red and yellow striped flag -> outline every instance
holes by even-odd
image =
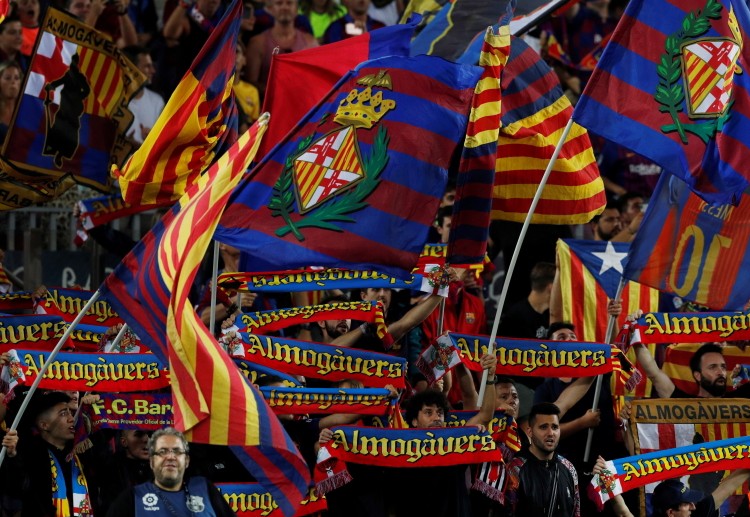
[[[139,149],[130,158],[120,171],[113,167],[113,174],[118,177],[123,199],[132,205],[172,205],[192,185],[206,168],[237,138],[237,110],[232,88],[235,60],[235,44],[239,31],[242,3],[235,0],[233,7],[227,10],[219,24],[214,28],[204,46],[168,101],[161,115]]]
[[[525,220],[540,181],[573,110],[570,102],[563,93],[555,73],[543,62],[538,54],[519,38],[513,38],[511,45],[511,53],[503,77],[502,129],[499,137],[492,219],[520,222]],[[531,223],[550,224],[580,224],[589,222],[594,216],[602,212],[606,203],[604,189],[587,131],[582,127],[574,123],[556,161],[533,216]]]
[[[251,385],[197,316],[188,298],[189,292],[229,196],[254,157],[267,123],[268,116],[264,116],[210,167],[124,260],[107,280],[102,292],[125,320],[163,361],[168,357],[171,373],[175,426],[184,431],[189,440],[203,443],[239,445],[234,451],[258,481],[266,486],[285,515],[292,515],[306,495],[310,476],[308,467],[289,437],[258,391]]]

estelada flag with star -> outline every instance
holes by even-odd
[[[609,316],[607,310],[608,301],[616,296],[619,283],[623,273],[624,260],[628,254],[629,243],[567,239],[562,239],[557,241],[557,252],[560,274],[560,287],[562,299],[563,320],[575,324],[577,337],[582,341],[605,342],[605,335]],[[630,281],[625,284],[621,297],[623,306],[616,328],[622,326],[628,314],[640,309],[647,313],[658,309],[659,292],[655,289]]]
[[[134,118],[128,107],[129,102],[145,81],[145,76],[119,50],[109,37],[84,24],[69,14],[49,8],[40,30],[24,86],[1,154],[12,166],[9,173],[18,179],[39,180],[40,174],[59,178],[71,175],[77,182],[105,191],[111,183],[109,172],[110,164],[122,164],[132,151],[132,145],[124,136]]]
[[[675,177],[662,175],[632,246],[623,276],[715,310],[743,310],[750,299],[750,284],[740,277],[743,272],[750,270],[750,201],[747,195],[741,193],[737,205],[706,202],[692,192],[686,183]]]
[[[319,104],[304,117],[297,125],[234,190],[216,232],[216,239],[245,251],[239,269],[254,272],[287,270],[311,265],[383,272],[398,278],[408,278],[422,251],[447,181],[448,171],[458,157],[464,140],[474,88],[483,70],[477,66],[457,64],[432,56],[401,57],[392,56],[364,62],[344,77]]]

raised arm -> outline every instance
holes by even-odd
[[[494,387],[495,371],[497,363],[497,357],[493,354],[485,354],[481,360],[482,369],[488,369],[488,384],[485,389],[484,394],[479,412],[467,421],[467,425],[481,425],[486,427],[493,417],[496,406],[496,395]]]
[[[424,321],[440,303],[443,297],[436,295],[431,295],[409,310],[402,318],[388,326],[388,331],[394,341],[398,340],[410,330]]]
[[[652,381],[654,387],[661,398],[669,398],[675,390],[675,386],[671,379],[658,367],[654,358],[646,347],[641,344],[636,344],[634,347],[637,360],[649,379]]]
[[[727,498],[735,492],[750,476],[750,469],[741,469],[733,472],[722,481],[712,494],[716,508],[719,508]]]

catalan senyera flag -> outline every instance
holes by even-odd
[[[563,320],[572,322],[576,327],[576,335],[583,341],[606,342],[606,331],[608,320],[607,305],[609,300],[615,298],[623,269],[623,260],[626,256],[629,244],[615,242],[562,239],[557,242],[557,254],[560,272],[560,286],[562,297]],[[639,309],[650,312],[658,309],[658,291],[634,282],[627,282],[621,296],[623,308],[615,328],[620,328],[628,315]]]
[[[514,2],[510,1],[506,15],[497,28],[490,27],[486,31],[479,64],[484,70],[475,88],[456,184],[456,196],[452,218],[447,261],[451,264],[480,264],[484,261],[489,230],[495,164],[497,159],[497,146],[501,115],[501,101],[500,78],[510,52],[510,34],[508,24],[512,15]]]
[[[737,280],[750,266],[750,197],[741,193],[737,206],[727,203],[708,203],[692,192],[684,182],[673,176],[662,174],[633,244],[624,271],[625,277],[676,295],[716,310],[743,310],[750,300],[750,284]]]
[[[331,89],[342,77],[359,64],[369,60],[392,55],[407,56],[409,52],[409,43],[416,23],[406,23],[386,27],[354,37],[321,46],[285,54],[277,54],[273,56],[262,110],[273,114],[273,120],[258,152],[258,158],[264,157]]]
[[[10,10],[10,1],[8,0],[0,0],[0,24],[4,20]]]
[[[242,2],[235,0],[213,31],[168,101],[163,111],[141,146],[130,158],[121,170],[113,170],[119,181],[123,199],[132,205],[166,205],[174,203],[214,160],[237,139],[237,109],[232,88],[235,62],[235,47],[241,19]]]
[[[124,136],[133,120],[133,115],[127,108],[131,99],[145,81],[145,77],[117,48],[107,36],[84,24],[69,14],[53,9],[48,9],[41,26],[25,83],[1,154],[12,166],[28,173],[39,173],[56,178],[70,176],[80,183],[102,190],[109,189],[110,183],[109,164],[122,164],[133,149]],[[27,176],[15,176],[26,181]],[[6,171],[14,176],[13,168]]]
[[[495,183],[493,194],[492,219],[524,222],[541,179],[574,109],[565,95],[554,72],[521,38],[511,37],[511,53],[504,71],[501,86],[503,94],[501,128],[498,142]],[[581,224],[589,222],[593,216],[602,212],[606,203],[604,189],[587,131],[582,127],[574,123],[555,163],[530,222],[541,224]],[[477,54],[472,47],[461,58],[460,62],[474,62]]]
[[[213,234],[214,228],[232,190],[254,157],[267,120],[264,116],[211,166],[124,260],[105,282],[102,292],[157,355],[169,359],[176,428],[184,430],[189,440],[204,443],[233,445],[250,471],[271,492],[285,515],[292,515],[306,494],[310,478],[307,466],[291,440],[258,391],[250,384],[197,316],[188,298],[188,293]]]
[[[240,263],[241,271],[276,271],[312,266],[378,271],[399,278],[407,278],[421,253],[447,181],[448,168],[455,166],[465,134],[472,94],[482,69],[428,56],[408,57],[392,56],[363,63],[344,77],[331,91],[257,167],[257,171],[238,185],[217,229],[216,239],[245,251]]]
[[[750,120],[746,115],[750,107],[750,76],[747,69],[750,57],[746,36],[750,28],[750,10],[746,2],[737,0],[637,0],[630,2],[576,107],[573,119],[590,130],[659,164],[667,171],[684,180],[695,192],[708,201],[733,202],[750,184],[750,176],[746,164],[750,151]]]

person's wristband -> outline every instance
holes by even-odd
[[[238,309],[239,308],[236,303],[232,303],[227,310],[230,315],[234,314]]]
[[[486,382],[487,385],[492,385],[496,384],[496,376],[492,375],[494,376],[490,377],[488,375],[488,378]]]
[[[125,10],[121,11],[117,11],[118,16],[124,16],[128,14],[128,12],[127,7]]]

